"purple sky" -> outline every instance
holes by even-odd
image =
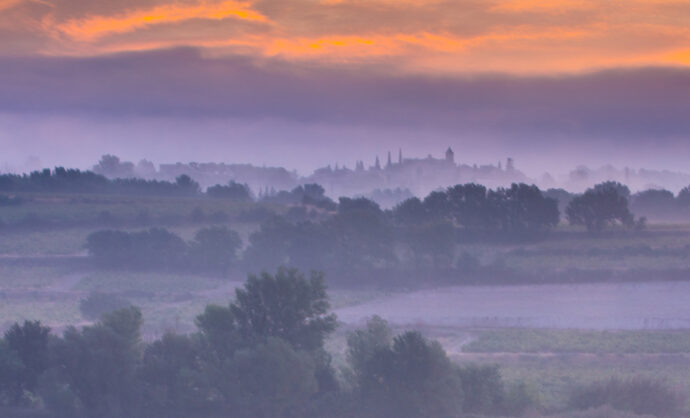
[[[10,147],[2,159],[18,168],[31,154],[47,165],[62,164],[86,167],[107,151],[134,160],[145,157],[157,162],[205,160],[284,165],[306,172],[322,164],[338,162],[352,165],[356,159],[373,160],[373,155],[402,147],[407,156],[438,155],[449,144],[457,150],[459,161],[485,163],[513,156],[527,173],[570,168],[580,163],[596,165],[607,162],[623,165],[684,170],[689,150],[690,114],[690,70],[675,68],[643,68],[610,70],[571,75],[544,75],[518,76],[501,74],[455,75],[390,74],[382,64],[327,66],[243,57],[206,58],[193,48],[87,57],[0,57],[0,141]]]

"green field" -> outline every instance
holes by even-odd
[[[470,353],[594,353],[598,354],[615,353],[690,353],[690,330],[640,331],[600,331],[578,330],[524,329],[485,330],[479,333],[477,339],[464,346],[462,351]]]
[[[540,402],[547,410],[557,410],[565,408],[569,393],[576,387],[597,381],[603,381],[615,377],[625,378],[646,377],[665,382],[685,395],[686,399],[690,399],[690,388],[687,384],[690,379],[690,358],[689,354],[663,355],[628,355],[614,354],[602,355],[582,353],[578,354],[547,356],[523,354],[503,355],[472,355],[454,356],[455,361],[459,363],[468,362],[499,365],[503,377],[509,382],[524,382],[540,395]]]

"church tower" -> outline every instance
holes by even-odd
[[[454,158],[454,153],[450,146],[446,151],[445,156],[446,163],[447,162],[454,164],[455,163]]]

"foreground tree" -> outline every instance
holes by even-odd
[[[16,323],[7,330],[4,336],[5,349],[0,348],[0,375],[2,375],[0,386],[5,386],[12,398],[5,401],[14,404],[20,404],[25,393],[35,391],[39,375],[49,367],[49,361],[48,346],[50,329],[44,326],[38,321],[26,321],[21,325]]]
[[[239,331],[244,338],[253,339],[265,339],[269,337],[283,338],[295,347],[310,350],[323,348],[324,338],[336,328],[336,318],[334,314],[328,314],[329,305],[323,273],[312,272],[308,280],[296,269],[279,268],[275,276],[265,272],[258,276],[250,275],[243,289],[236,289],[236,300],[230,306]]]
[[[62,411],[63,416],[76,417],[114,417],[133,416],[138,410],[141,398],[137,376],[137,369],[140,361],[141,351],[140,329],[143,321],[139,308],[131,307],[106,314],[99,323],[79,330],[73,327],[67,328],[63,338],[56,342],[53,352],[55,365],[42,378],[42,389],[40,393],[50,409]]]
[[[391,346],[377,350],[366,363],[366,367],[360,378],[360,388],[365,406],[373,416],[398,417],[457,417],[461,411],[463,395],[460,378],[440,344],[436,342],[430,342],[417,332],[407,332],[394,339]]]

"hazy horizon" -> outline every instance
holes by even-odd
[[[129,160],[246,162],[258,165],[286,166],[303,174],[328,163],[352,166],[357,159],[369,162],[401,147],[407,156],[439,155],[448,145],[455,149],[460,162],[486,164],[513,157],[519,168],[534,178],[547,170],[555,175],[581,164],[593,167],[604,165],[685,171],[690,150],[690,62],[689,7],[681,1],[656,2],[636,0],[623,7],[611,3],[561,1],[545,4],[519,0],[480,2],[299,1],[289,4],[267,0],[246,2],[145,0],[99,4],[77,0],[0,0],[0,124],[1,166],[21,167],[31,155],[39,158],[45,166],[63,165],[87,168],[106,152]]]

